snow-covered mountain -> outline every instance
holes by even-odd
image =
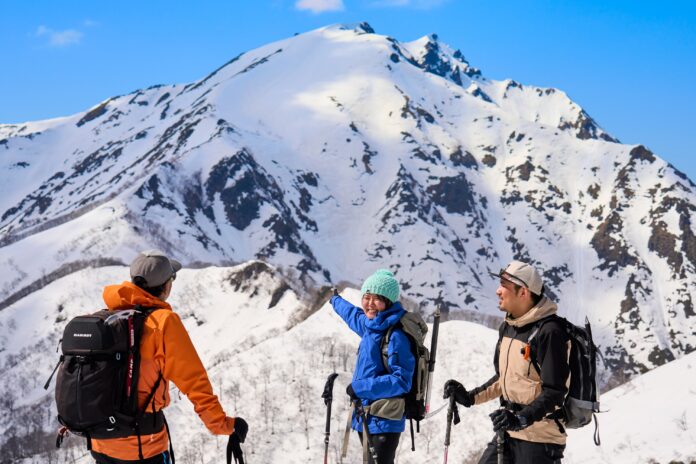
[[[559,302],[561,313],[577,324],[588,316],[604,356],[603,384],[610,387],[692,352],[696,343],[694,303],[696,299],[696,240],[692,218],[696,207],[696,184],[642,145],[628,147],[611,136],[561,90],[488,79],[433,34],[408,44],[378,34],[366,24],[328,27],[273,43],[240,55],[201,80],[187,85],[156,86],[107,100],[82,113],[59,119],[0,127],[0,263],[5,271],[0,276],[0,364],[15,382],[36,369],[37,384],[22,382],[24,406],[50,403],[40,386],[64,318],[99,307],[101,285],[124,279],[123,267],[138,251],[156,246],[181,260],[208,285],[192,285],[196,297],[178,296],[181,309],[202,320],[188,324],[211,332],[199,337],[206,359],[226,368],[221,378],[231,380],[237,363],[248,363],[249,372],[273,354],[256,352],[258,345],[279,343],[288,328],[317,337],[321,327],[309,324],[320,286],[339,281],[356,285],[377,267],[390,267],[403,284],[404,294],[429,316],[439,304],[449,317],[494,326],[498,318],[494,279],[488,276],[514,258],[531,261],[544,271],[549,293]],[[256,284],[262,295],[287,285],[278,298],[294,300],[261,317],[268,305],[251,292],[226,284],[224,274],[260,267],[271,281]],[[330,367],[303,358],[318,345],[295,342],[303,366]],[[239,300],[248,312],[228,311]],[[25,340],[37,328],[46,336]],[[336,341],[348,336],[336,327]],[[274,451],[259,444],[258,454]],[[249,349],[249,358],[234,351]],[[459,348],[470,351],[466,338]],[[292,432],[287,442],[298,444]]]

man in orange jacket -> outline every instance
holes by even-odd
[[[218,435],[230,435],[235,431],[243,441],[249,426],[243,418],[228,418],[214,393],[205,369],[180,318],[166,301],[170,295],[177,271],[183,266],[177,261],[169,258],[160,251],[153,250],[140,253],[130,265],[131,282],[106,287],[102,295],[109,311],[131,309],[138,305],[148,308],[155,308],[145,320],[140,345],[140,370],[138,382],[138,406],[143,408],[152,390],[157,385],[152,401],[156,411],[164,409],[170,402],[168,382],[172,381],[192,402],[196,412],[211,433]],[[144,460],[140,460],[138,437],[134,435],[124,438],[92,439],[92,454],[98,464],[124,464],[128,463],[171,464],[167,429],[163,428],[152,434],[140,436],[140,447]],[[162,380],[157,384],[161,375]]]

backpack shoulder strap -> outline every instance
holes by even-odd
[[[391,372],[388,364],[389,352],[388,353],[389,347],[389,343],[391,339],[391,336],[396,328],[402,329],[401,320],[389,328],[382,339],[381,345],[381,349],[383,364],[385,368],[388,372]]]
[[[530,335],[526,343],[530,346],[530,360],[539,375],[541,372],[541,368],[536,356],[536,351],[534,342],[536,341],[539,333],[544,325],[550,322],[557,321],[565,330],[567,321],[565,318],[555,315],[548,316],[535,322]]]

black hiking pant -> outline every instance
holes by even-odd
[[[369,464],[393,464],[401,433],[370,434],[370,440],[375,449],[377,457],[377,463],[374,462],[368,450]],[[363,436],[362,432],[358,432],[361,444],[363,443]]]
[[[171,460],[169,452],[164,452],[140,461],[141,460],[122,460],[110,457],[106,455],[92,451],[92,457],[96,459],[96,464],[170,464]]]
[[[539,443],[526,441],[512,438],[506,434],[505,440],[504,455],[504,464],[560,464],[563,457],[565,446],[547,443]],[[484,452],[479,461],[479,464],[497,464],[497,439],[495,436],[492,441],[488,444]]]

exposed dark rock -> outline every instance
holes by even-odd
[[[477,86],[476,86],[474,90],[471,93],[472,96],[479,98],[489,103],[492,103],[492,99],[483,91]]]
[[[441,159],[441,154],[439,150],[434,150],[431,155],[427,153],[420,148],[422,147],[417,147],[412,150],[413,155],[417,158],[430,163],[435,164]]]
[[[304,173],[298,177],[298,180],[304,183],[313,187],[317,187],[318,185],[318,177],[315,173],[307,172],[308,173]]]
[[[398,54],[394,53],[393,52],[390,56],[390,60],[395,63],[398,63],[400,61],[399,56]]]
[[[108,104],[111,100],[107,100],[90,111],[83,116],[76,124],[77,127],[80,127],[85,124],[101,116],[107,112],[107,108]]]
[[[437,184],[429,186],[426,190],[436,204],[445,208],[448,213],[464,214],[475,211],[475,200],[473,192],[473,188],[464,174],[460,174],[454,177],[442,177]]]
[[[574,122],[566,121],[559,124],[558,128],[562,130],[575,129],[575,133],[576,137],[582,140],[593,139],[602,139],[610,142],[619,143],[618,140],[601,131],[601,130],[593,119],[583,110],[578,113],[578,117]]]
[[[478,164],[476,160],[472,154],[467,151],[462,154],[462,147],[460,146],[450,155],[450,159],[455,167],[461,167],[478,169]]]
[[[267,62],[268,62],[271,57],[282,52],[284,50],[280,49],[279,49],[274,52],[268,55],[256,60],[249,65],[237,74],[241,74],[246,73],[252,70],[258,66]]]
[[[519,178],[524,181],[529,181],[531,173],[535,170],[535,166],[528,160],[523,164],[518,166],[515,170],[519,172]]]
[[[269,176],[247,151],[242,150],[232,157],[226,157],[222,159],[213,167],[205,184],[205,190],[208,202],[212,202],[217,193],[225,206],[226,217],[229,223],[239,230],[244,230],[253,220],[258,218],[261,205],[275,201],[282,202],[285,197],[273,178]]]
[[[632,160],[649,161],[647,162],[652,163],[657,159],[652,152],[642,145],[638,145],[630,151],[630,155]]]
[[[143,212],[146,212],[150,207],[157,206],[172,211],[176,211],[176,207],[161,190],[161,182],[157,175],[155,174],[148,179],[134,194],[139,198],[148,200],[144,208]]]
[[[617,321],[615,325],[625,327],[626,325],[632,330],[638,330],[638,326],[642,321],[639,305],[636,296],[636,292],[640,292],[644,294],[648,294],[652,292],[643,286],[642,282],[637,278],[635,274],[631,274],[626,285],[625,294],[625,298],[621,301],[620,308],[620,312]]]
[[[490,154],[486,154],[481,160],[483,164],[489,167],[491,167],[495,166],[497,161],[496,157]]]
[[[649,250],[656,252],[660,257],[665,258],[676,275],[680,273],[683,260],[682,254],[676,251],[676,247],[677,237],[667,230],[667,225],[664,221],[660,221],[652,225],[652,232],[648,242],[648,246]]]
[[[235,62],[241,58],[245,54],[241,53],[224,64],[215,70],[203,79],[194,85],[189,84],[183,91],[190,91],[198,89],[214,76],[220,71],[229,65]]]
[[[362,161],[365,168],[365,172],[368,174],[373,174],[373,170],[371,166],[371,159],[377,155],[377,152],[371,150],[369,144],[363,141],[363,152]]]
[[[507,190],[504,190],[500,198],[501,203],[505,205],[511,205],[520,202],[525,201],[521,196],[520,192],[518,190],[514,190],[508,193]]]
[[[598,194],[601,189],[600,185],[596,183],[595,183],[588,187],[587,192],[593,199],[597,199],[598,198]]]
[[[671,350],[667,348],[660,349],[658,346],[654,346],[652,351],[648,356],[648,360],[655,366],[660,366],[675,360],[675,357]]]
[[[170,97],[170,93],[168,92],[167,92],[161,96],[156,103],[155,106],[157,106],[161,103],[166,100]]]
[[[624,228],[622,219],[615,210],[601,223],[591,241],[591,244],[597,253],[600,262],[599,269],[604,270],[608,270],[610,277],[621,269],[638,263],[637,259],[629,250],[627,246],[624,242],[622,236]]]

